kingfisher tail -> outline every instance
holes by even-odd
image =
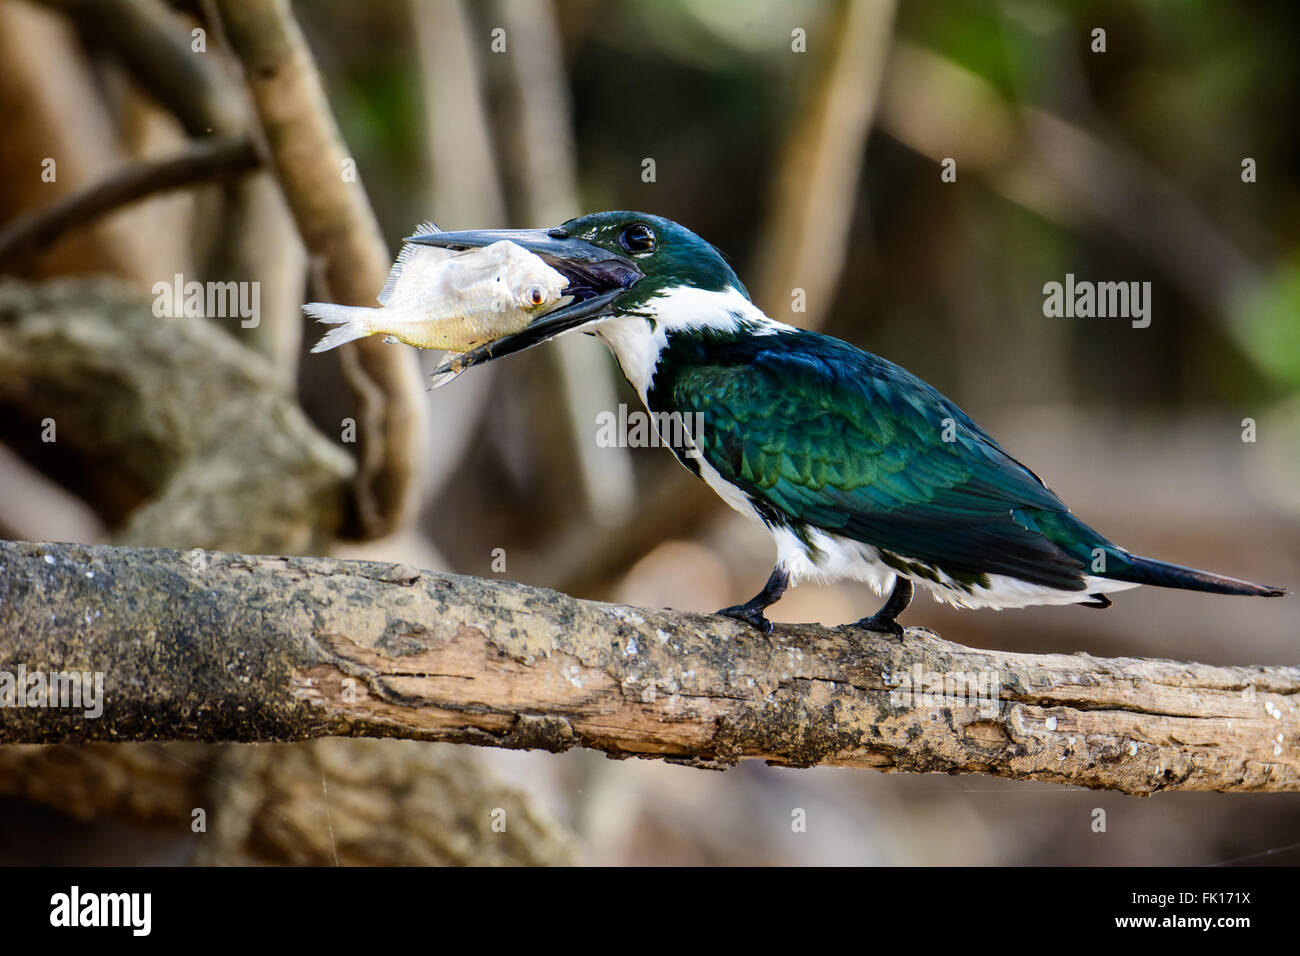
[[[1280,596],[1287,594],[1287,589],[1262,585],[1209,572],[1133,555],[1126,555],[1125,565],[1101,575],[1114,580],[1162,587],[1231,595]]]

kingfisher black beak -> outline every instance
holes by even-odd
[[[459,250],[485,246],[506,239],[535,254],[570,281],[563,294],[574,297],[570,303],[540,316],[523,330],[444,361],[432,374],[433,387],[443,384],[468,367],[521,351],[609,315],[613,301],[644,276],[632,260],[581,239],[570,236],[558,229],[476,230],[433,233],[408,237],[407,242]]]

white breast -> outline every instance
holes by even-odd
[[[636,390],[645,405],[649,388],[660,353],[666,344],[666,330],[661,326],[653,330],[645,319],[639,316],[622,316],[608,319],[595,326],[595,332],[612,352],[619,364],[625,377]]]
[[[736,330],[743,325],[754,335],[767,335],[791,327],[768,317],[734,287],[720,292],[682,286],[667,289],[638,308],[637,312],[601,321],[593,328],[614,354],[625,376],[645,401],[661,352],[666,347],[668,333],[698,329]]]

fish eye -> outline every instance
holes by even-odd
[[[545,301],[545,290],[538,286],[532,286],[528,293],[530,303],[534,306],[539,306]]]
[[[644,223],[634,223],[623,230],[619,237],[619,243],[627,251],[634,254],[644,254],[652,252],[655,248],[656,242],[656,236],[652,228]]]

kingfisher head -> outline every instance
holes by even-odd
[[[697,325],[734,321],[739,313],[753,309],[743,285],[717,248],[683,226],[663,217],[632,211],[609,211],[578,217],[551,229],[458,231],[412,236],[405,241],[463,250],[507,239],[536,254],[570,281],[564,292],[573,299],[560,308],[544,314],[521,331],[468,352],[455,360],[455,371],[531,347],[566,332],[577,330],[611,333],[610,324],[638,335]],[[453,368],[445,364],[434,372],[434,381],[449,380]]]

